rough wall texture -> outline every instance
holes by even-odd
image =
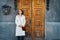
[[[0,36],[0,40],[14,40],[15,38],[14,34],[15,36],[15,25],[14,21],[16,13],[14,9],[14,0],[9,0],[7,3],[7,0],[0,0]],[[3,11],[2,13],[2,8],[1,8],[4,4],[5,5],[6,2],[7,4],[7,5],[11,6],[11,10],[10,14],[6,16],[7,15],[4,15]]]
[[[45,29],[46,33],[45,31],[45,36],[46,40],[60,40],[60,0],[49,0],[49,11],[46,12],[46,22]]]

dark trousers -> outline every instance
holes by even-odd
[[[17,36],[17,40],[24,40],[25,36]]]

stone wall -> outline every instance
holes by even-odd
[[[46,11],[46,21],[45,24],[46,22],[45,29],[45,39],[48,40],[60,40],[60,0],[49,0],[49,9],[50,10]]]

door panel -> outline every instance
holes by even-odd
[[[18,0],[18,9],[22,9],[24,12],[25,17],[26,15],[26,32],[28,32],[28,35],[26,36],[31,36],[29,35],[31,31],[30,25],[31,13],[31,0]]]
[[[36,38],[44,38],[45,28],[44,27],[45,26],[45,0],[18,0],[18,9],[22,9],[24,11],[24,14],[26,16],[27,23],[26,23],[26,30],[29,33],[31,32],[32,35],[32,40],[36,40]],[[32,23],[31,22],[32,26],[30,25],[30,20],[32,20]],[[31,27],[31,28],[30,28]]]
[[[33,14],[32,19],[32,39],[35,40],[37,39],[35,38],[42,38],[43,40],[45,31],[44,27],[45,23],[44,25],[45,21],[45,13],[44,15],[45,11],[45,0],[32,0],[32,16]]]

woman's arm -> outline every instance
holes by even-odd
[[[18,21],[18,17],[16,15],[15,20],[15,24],[18,25],[19,25]]]
[[[26,23],[26,19],[24,15],[23,19],[23,23],[22,26],[24,27]]]

